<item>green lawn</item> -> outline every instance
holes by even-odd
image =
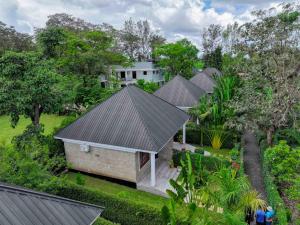
[[[114,183],[98,178],[97,178],[82,174],[82,176],[85,180],[85,186],[91,189],[110,194],[115,195],[121,198],[132,200],[132,201],[140,203],[149,205],[156,208],[160,210],[167,201],[167,199],[166,198],[142,191],[122,185]],[[76,174],[78,173],[70,172],[66,175],[67,179],[75,183],[76,181]]]
[[[0,116],[0,143],[3,143],[10,144],[13,137],[22,133],[26,127],[28,125],[31,123],[30,119],[26,119],[23,117],[21,117],[19,122],[16,128],[12,128],[10,123],[10,119],[9,116]],[[44,127],[45,129],[44,133],[46,134],[50,134],[53,130],[54,128],[59,126],[64,118],[66,118],[65,116],[49,115],[42,115],[41,119],[41,123],[45,125]]]

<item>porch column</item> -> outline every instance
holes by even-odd
[[[150,156],[151,154],[151,186],[155,186],[156,182],[156,179],[155,168],[156,170],[155,166],[156,168],[155,161],[155,153],[151,153]]]
[[[199,118],[197,116],[196,123],[198,126],[199,124]]]
[[[186,121],[183,125],[183,130],[182,139],[182,143],[185,144],[186,144]]]

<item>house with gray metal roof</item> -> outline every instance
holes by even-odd
[[[191,82],[203,90],[207,93],[209,94],[213,93],[213,90],[216,85],[216,82],[213,77],[208,74],[205,72],[198,72],[197,74],[190,79],[190,83]]]
[[[127,86],[131,84],[135,84],[138,80],[142,79],[149,82],[153,82],[157,83],[161,85],[164,83],[164,77],[162,73],[162,70],[158,67],[152,62],[134,62],[132,66],[126,67],[125,67],[118,65],[112,66],[112,68],[116,75],[121,81],[121,85],[123,86]]]
[[[0,224],[3,225],[92,225],[102,212],[104,208],[99,206],[80,202],[44,193],[30,190],[19,187],[7,185],[7,184],[0,183]]]
[[[215,76],[222,76],[221,70],[220,72],[218,69],[211,67],[207,67],[209,68],[206,68],[202,71],[212,77]]]
[[[181,76],[177,75],[172,79],[155,92],[154,95],[176,106],[181,109],[186,110],[198,104],[199,100],[200,97],[206,94],[206,92]]]
[[[166,163],[172,156],[173,137],[185,124],[189,120],[189,116],[183,111],[165,101],[134,86],[129,86],[124,88],[68,126],[59,131],[54,137],[60,139],[64,142],[66,157],[67,161],[72,165],[73,169],[104,176],[123,180],[133,182],[137,184],[149,175],[148,180],[152,187],[156,186],[157,175],[156,170],[161,163]]]

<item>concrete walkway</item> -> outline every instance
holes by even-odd
[[[263,199],[267,201],[263,178],[263,173],[261,165],[261,155],[260,157],[261,152],[256,138],[254,134],[250,132],[246,132],[243,136],[244,150],[244,162],[245,172],[248,176],[251,184],[259,193],[261,193]]]

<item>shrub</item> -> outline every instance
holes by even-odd
[[[205,151],[204,149],[200,148],[196,148],[195,151],[195,153],[199,154],[204,155]]]
[[[85,178],[79,173],[77,173],[76,176],[76,183],[79,185],[85,185]]]
[[[263,170],[263,175],[265,187],[267,195],[268,202],[274,209],[276,214],[275,223],[279,225],[286,225],[288,224],[287,217],[287,211],[284,203],[280,196],[279,191],[278,193],[277,187],[274,183],[274,178],[269,171],[270,166],[267,161],[263,154],[262,162],[263,160],[263,166],[262,164]]]
[[[101,217],[100,217],[92,224],[95,225],[117,225],[117,224],[107,220]]]
[[[160,211],[147,205],[138,203],[128,200],[122,199],[112,195],[100,192],[68,182],[63,183],[65,184],[58,184],[48,185],[44,191],[64,197],[101,206],[105,207],[102,217],[111,221],[115,223],[119,223],[123,225],[159,225],[163,224],[163,222]]]
[[[224,166],[226,166],[224,167],[230,166],[230,162],[224,159],[222,159],[215,157],[210,156],[208,157],[204,156],[200,154],[195,153],[191,153],[191,158],[192,164],[195,164],[195,162],[199,156],[202,164],[202,165],[206,170],[211,171],[215,171]],[[174,166],[176,167],[180,165],[181,160],[186,160],[186,152],[178,151],[174,150],[173,153],[173,158]]]

